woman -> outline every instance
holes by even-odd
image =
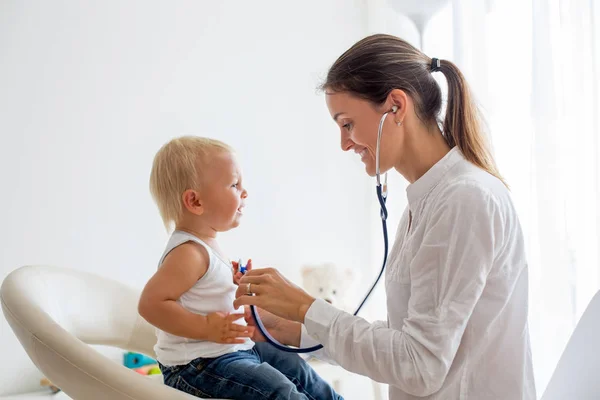
[[[375,175],[375,152],[379,119],[387,111],[381,142],[381,174],[393,168],[408,180],[408,206],[401,220],[386,272],[387,320],[371,324],[360,318],[341,311],[321,300],[316,300],[272,269],[253,270],[241,279],[234,306],[253,304],[261,308],[266,325],[278,339],[293,346],[321,343],[325,347],[321,354],[348,370],[390,385],[390,400],[425,398],[432,399],[515,400],[536,398],[533,376],[527,319],[528,301],[528,271],[521,228],[507,188],[494,163],[481,128],[479,116],[463,75],[453,63],[430,58],[403,40],[387,35],[374,35],[359,41],[341,56],[330,69],[323,87],[330,113],[340,128],[342,150],[359,154],[369,175]],[[440,88],[432,75],[441,71],[449,84],[445,119],[438,121],[443,101]],[[248,286],[255,296],[247,296]]]

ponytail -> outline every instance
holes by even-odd
[[[444,60],[439,60],[439,71],[443,73],[447,81],[448,91],[448,96],[446,114],[442,126],[442,132],[450,148],[457,146],[467,160],[501,180],[507,186],[506,182],[500,174],[490,151],[488,142],[482,130],[479,112],[465,78],[459,69],[454,63]]]

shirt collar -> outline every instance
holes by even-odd
[[[451,168],[459,161],[465,159],[459,149],[455,146],[441,159],[435,164],[421,177],[406,188],[409,207],[412,209],[416,204],[440,182],[447,171]]]

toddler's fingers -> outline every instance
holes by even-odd
[[[232,324],[232,326],[230,326],[229,333],[230,334],[234,334],[234,335],[239,332],[248,332],[252,333],[253,332],[255,328],[251,326],[248,326],[236,324]]]
[[[233,314],[229,314],[226,318],[226,319],[228,322],[232,322],[237,320],[243,317],[244,317],[244,313],[237,313]]]
[[[232,344],[242,344],[246,342],[244,339],[235,339],[229,338],[224,340],[223,343]]]
[[[228,338],[250,338],[255,334],[252,332],[232,332],[228,334],[223,336],[223,337]]]
[[[230,331],[225,333],[224,333],[222,337],[231,339],[232,338],[244,338],[248,337],[248,338],[252,337],[254,332],[252,331]]]

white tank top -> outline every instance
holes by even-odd
[[[191,241],[197,243],[205,248],[209,256],[209,265],[205,274],[186,292],[176,301],[187,310],[194,313],[204,315],[214,312],[243,312],[243,308],[234,309],[233,304],[237,287],[233,282],[232,268],[230,264],[221,259],[217,253],[213,251],[211,247],[193,235],[183,231],[174,231],[160,260],[158,268],[162,265],[165,257],[176,247]],[[154,348],[159,362],[167,366],[184,365],[199,357],[212,358],[236,351],[249,349],[254,346],[254,342],[248,338],[244,344],[220,344],[212,342],[186,338],[174,335],[157,329],[157,343]],[[245,321],[241,319],[235,322],[245,325]]]

